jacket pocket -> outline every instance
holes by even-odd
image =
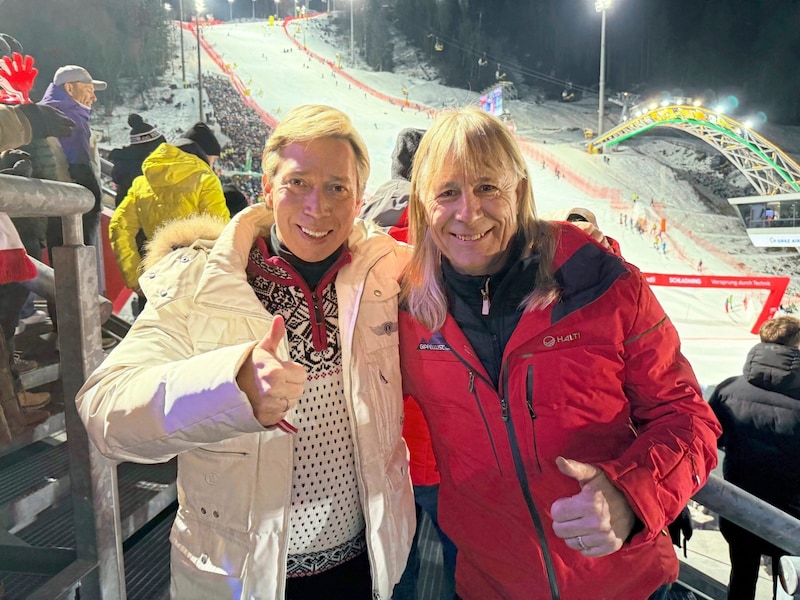
[[[369,387],[358,392],[369,403],[370,409],[374,416],[382,456],[389,456],[394,450],[402,435],[403,414],[402,384],[399,363],[399,352],[397,346],[390,346],[382,349],[369,351],[367,355],[366,368],[359,372],[359,377],[366,378]]]
[[[184,517],[181,510],[177,516],[170,535],[172,547],[171,553],[172,581],[172,597],[181,599],[208,598],[240,598],[242,581],[247,561],[250,554],[249,537],[245,534],[217,530],[206,527],[202,523]]]
[[[178,463],[180,505],[187,518],[195,519],[206,527],[227,528],[241,532],[249,531],[252,500],[257,478],[257,458],[255,448],[241,443],[241,438],[235,438],[208,446],[200,447],[180,455]]]

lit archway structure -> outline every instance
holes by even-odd
[[[669,127],[686,132],[704,141],[726,157],[748,180],[760,196],[800,192],[800,166],[774,144],[745,125],[729,116],[702,106],[694,106],[690,98],[684,103],[673,103],[666,106],[652,105],[635,107],[632,111],[633,116],[593,141],[587,146],[590,152],[595,153],[655,127]]]

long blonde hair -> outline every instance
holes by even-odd
[[[498,118],[475,107],[468,107],[446,112],[440,116],[422,138],[414,159],[409,202],[409,240],[414,246],[410,262],[405,272],[402,287],[402,297],[411,315],[430,330],[439,330],[444,323],[447,313],[447,300],[441,273],[441,253],[431,237],[424,207],[424,198],[431,193],[435,179],[442,165],[448,162],[460,163],[466,173],[481,173],[487,168],[512,173],[522,185],[518,198],[518,233],[524,241],[523,245],[525,256],[537,250],[540,254],[536,286],[523,302],[526,310],[533,310],[547,305],[557,298],[559,290],[552,271],[552,261],[555,250],[555,240],[552,227],[548,222],[538,220],[527,166],[518,145],[506,127]]]
[[[307,104],[298,106],[288,111],[268,139],[265,145],[262,162],[262,167],[265,178],[271,182],[281,163],[280,151],[285,147],[294,143],[307,143],[319,138],[333,137],[342,139],[350,143],[355,155],[357,175],[357,199],[362,198],[370,172],[370,161],[368,151],[365,143],[347,115],[338,109],[324,105]]]

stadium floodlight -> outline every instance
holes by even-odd
[[[164,8],[167,13],[171,12],[172,8],[171,4],[169,2],[165,2],[164,4]]]
[[[606,36],[606,11],[612,6],[613,0],[595,0],[595,11],[601,13],[601,38],[600,61],[599,86],[599,102],[598,121],[597,136],[602,135],[604,128],[605,88],[605,58]]]

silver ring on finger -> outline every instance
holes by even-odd
[[[580,535],[575,538],[577,542],[580,551],[583,552],[589,550],[589,547],[585,545],[584,541],[582,539],[582,535],[581,537]]]

